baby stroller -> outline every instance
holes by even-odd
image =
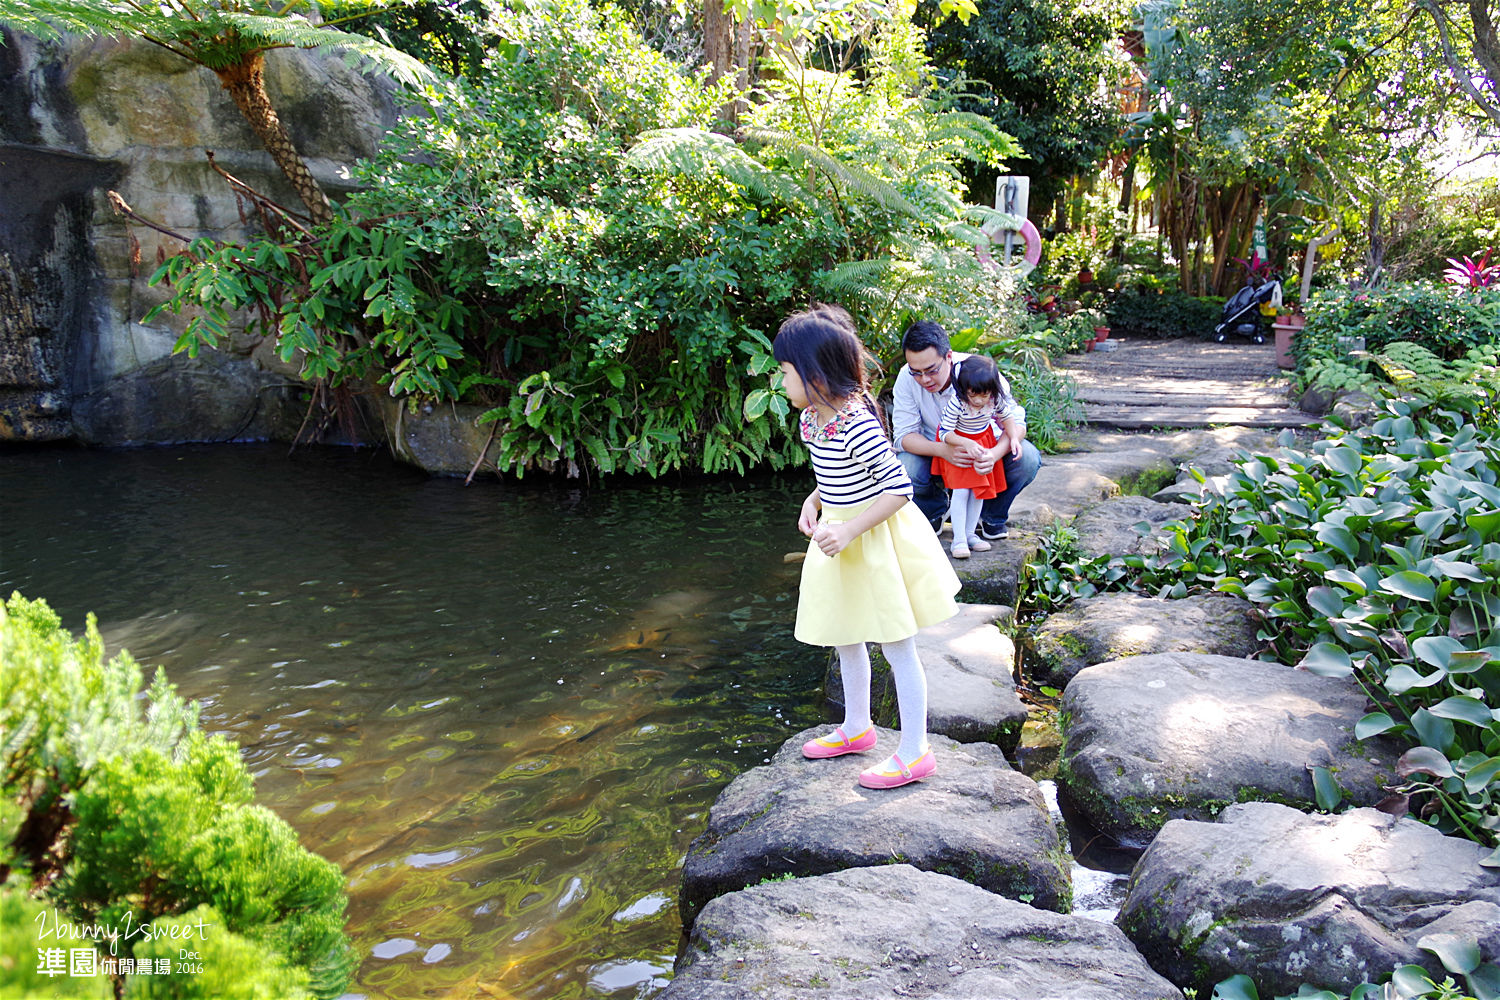
[[[1256,260],[1248,262],[1236,259],[1247,267],[1247,284],[1227,300],[1223,308],[1222,321],[1214,328],[1214,341],[1224,343],[1230,335],[1249,337],[1256,345],[1266,342],[1265,318],[1261,306],[1269,306],[1272,314],[1282,303],[1282,288],[1280,280],[1269,273],[1269,266]]]

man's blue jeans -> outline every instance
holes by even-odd
[[[1030,441],[1023,441],[1019,457],[1006,456],[1003,463],[1007,486],[1005,492],[983,503],[980,522],[991,535],[1007,526],[1011,507],[1015,499],[1035,478],[1042,463],[1040,453]],[[940,526],[949,510],[949,495],[940,478],[934,478],[931,472],[932,457],[898,451],[898,457],[912,482],[914,491],[913,499],[925,517],[936,526]]]

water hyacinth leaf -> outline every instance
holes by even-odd
[[[1312,766],[1308,768],[1311,774],[1313,782],[1316,802],[1319,809],[1330,812],[1337,808],[1343,798],[1343,791],[1328,766]]]
[[[1396,770],[1399,777],[1407,777],[1413,774],[1424,774],[1438,778],[1454,777],[1455,773],[1446,755],[1428,746],[1419,746],[1406,751],[1397,762]]]
[[[1252,980],[1244,974],[1238,974],[1217,984],[1214,989],[1212,995],[1213,1000],[1259,1000],[1258,992]]]
[[[1397,998],[1407,1000],[1426,996],[1435,989],[1435,985],[1431,980],[1426,970],[1416,965],[1404,965],[1394,971],[1390,984],[1394,988]]]
[[[1482,727],[1489,725],[1493,720],[1491,710],[1482,702],[1475,698],[1467,696],[1452,696],[1427,708],[1431,714],[1440,718],[1463,721]]]
[[[1329,642],[1319,642],[1312,646],[1297,665],[1298,669],[1303,669],[1320,676],[1343,677],[1353,675],[1353,664],[1348,652],[1341,647]]]
[[[1455,738],[1455,728],[1450,720],[1437,717],[1423,707],[1412,714],[1412,725],[1424,746],[1445,752],[1453,745]]]
[[[1452,561],[1435,556],[1432,561],[1433,566],[1449,577],[1468,580],[1476,582],[1487,582],[1487,577],[1472,563],[1460,561]]]
[[[1433,580],[1424,574],[1411,570],[1405,570],[1382,579],[1381,588],[1389,592],[1414,600],[1430,602],[1437,591]]]
[[[1500,533],[1500,510],[1481,513],[1471,513],[1466,516],[1465,520],[1468,526],[1478,531],[1483,539],[1487,540]]]
[[[1384,1000],[1384,986],[1370,983],[1361,983],[1349,994],[1349,1000]]]
[[[1491,757],[1476,766],[1470,768],[1464,778],[1464,786],[1466,791],[1472,794],[1477,794],[1500,777],[1500,757]]]
[[[1500,1000],[1500,967],[1492,963],[1483,963],[1467,975],[1468,993],[1476,1000]],[[1491,865],[1488,861],[1481,861],[1481,865],[1500,866],[1500,860]],[[1500,848],[1496,848],[1495,857],[1500,857]]]
[[[1417,941],[1417,946],[1436,955],[1448,972],[1458,975],[1466,975],[1479,966],[1481,959],[1479,944],[1474,938],[1452,933],[1435,933],[1424,936]]]
[[[1433,666],[1446,668],[1453,654],[1464,650],[1463,645],[1453,638],[1446,636],[1422,636],[1412,642],[1412,652],[1421,660]]]
[[[1322,457],[1324,464],[1333,471],[1342,475],[1353,475],[1359,472],[1362,466],[1362,455],[1353,448],[1340,446],[1329,449]]]
[[[1495,868],[1500,868],[1500,846],[1498,846],[1491,854],[1480,860],[1479,864],[1484,867]]]
[[[1462,650],[1451,655],[1446,669],[1452,674],[1466,674],[1476,672],[1494,659],[1490,653],[1484,650]]]
[[[1308,605],[1319,614],[1327,618],[1333,618],[1342,617],[1344,610],[1344,601],[1341,595],[1331,587],[1313,587],[1308,590],[1307,595]]]
[[[1417,530],[1424,535],[1430,537],[1437,535],[1447,524],[1452,519],[1453,513],[1450,509],[1424,511],[1417,514],[1414,519]]]
[[[1385,732],[1393,728],[1396,724],[1392,717],[1386,712],[1371,712],[1363,717],[1356,723],[1355,732],[1356,737],[1360,739],[1366,739]]]
[[[1353,534],[1346,528],[1340,525],[1325,522],[1316,527],[1315,534],[1319,541],[1336,549],[1351,559],[1356,558],[1358,554],[1358,543]]]
[[[1354,592],[1356,596],[1362,596],[1368,591],[1364,581],[1355,573],[1342,567],[1327,571],[1324,575],[1329,582],[1347,587]]]

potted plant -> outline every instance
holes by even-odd
[[[1103,311],[1096,308],[1086,308],[1079,311],[1078,315],[1087,320],[1094,333],[1094,339],[1098,342],[1103,342],[1108,338],[1110,330],[1107,316]]]
[[[1282,306],[1276,312],[1276,316],[1272,324],[1278,366],[1284,369],[1290,369],[1296,367],[1292,355],[1292,345],[1297,332],[1304,327],[1306,318],[1299,310],[1297,299],[1284,299]]]

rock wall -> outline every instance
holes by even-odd
[[[187,319],[165,316],[145,326],[140,318],[164,296],[146,282],[160,259],[183,248],[181,241],[120,218],[110,207],[108,191],[116,191],[136,212],[184,236],[240,237],[246,233],[239,206],[227,183],[209,168],[206,149],[233,175],[290,207],[299,203],[212,73],[144,41],[100,39],[47,42],[6,31],[0,54],[0,441],[77,441],[95,445],[292,437],[306,410],[304,387],[285,372],[270,371],[258,337],[239,331],[226,351],[203,351],[196,360],[171,351]],[[350,71],[336,56],[279,50],[267,56],[266,81],[272,100],[314,173],[333,197],[349,189],[353,161],[373,153],[396,117],[391,84]]]

